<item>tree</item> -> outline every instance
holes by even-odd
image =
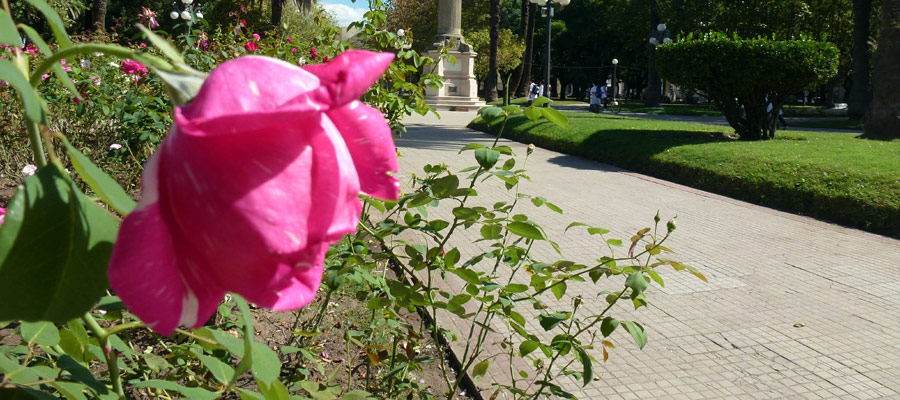
[[[660,102],[661,92],[660,88],[661,84],[655,60],[656,46],[648,43],[648,61],[647,88],[644,100],[644,104],[649,107],[658,107]],[[652,30],[655,30],[660,21],[659,7],[656,0],[650,0],[650,25]]]
[[[868,138],[889,140],[894,139],[900,139],[900,74],[897,69],[900,64],[900,0],[881,0],[881,29],[877,44],[877,48],[872,61],[873,66],[872,79],[874,83],[872,102],[867,115],[864,136]]]
[[[271,0],[271,17],[270,22],[275,28],[280,27],[283,14],[283,8],[286,0]],[[303,11],[309,10],[312,5],[317,1],[315,0],[291,0],[291,3]]]
[[[419,52],[424,52],[430,49],[437,33],[438,11],[438,4],[436,0],[392,0],[386,12],[387,22],[386,29],[394,31],[404,29],[407,35],[412,37],[412,48]]]
[[[852,41],[852,58],[853,62],[852,75],[852,84],[849,97],[848,112],[852,119],[861,119],[865,114],[871,100],[869,49],[870,19],[872,12],[872,0],[853,0],[854,27]]]
[[[94,0],[93,7],[93,26],[96,30],[101,31],[105,31],[106,27],[105,22],[106,22],[107,6],[107,0]]]
[[[532,78],[532,64],[534,53],[534,37],[536,14],[537,9],[535,3],[530,3],[527,17],[529,21],[525,41],[525,50],[522,59],[522,67],[523,73],[517,92],[517,96],[525,96],[528,90],[528,86]]]
[[[527,0],[521,0],[520,23],[518,34],[520,38],[527,38],[529,29],[531,22],[530,5],[531,3]],[[524,97],[526,89],[522,83],[522,78],[524,74],[524,69],[527,64],[523,59],[513,72],[513,76],[510,82],[511,88],[515,88],[515,96]]]
[[[706,36],[698,40],[686,40],[658,46],[656,55],[660,72],[666,79],[687,87],[703,90],[717,103],[729,123],[742,140],[762,140],[775,138],[777,112],[783,105],[788,96],[809,86],[826,81],[836,75],[839,52],[834,44],[809,40],[773,41],[762,39],[739,40],[729,38],[720,34]]]
[[[521,64],[521,58],[525,48],[524,41],[513,34],[511,30],[507,29],[500,29],[498,37],[498,45],[497,62],[498,76],[502,77],[508,74]],[[474,71],[476,78],[480,81],[485,80],[489,74],[489,53],[490,41],[489,32],[486,28],[481,30],[470,32],[466,34],[466,40],[472,46],[474,51],[478,53],[476,57]]]
[[[485,86],[484,93],[486,102],[496,101],[497,97],[498,63],[497,64],[500,24],[500,4],[499,0],[490,0],[490,22],[489,35],[490,39],[489,50],[489,66],[487,75],[484,82]]]

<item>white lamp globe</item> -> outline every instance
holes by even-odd
[[[191,20],[192,18],[190,12],[186,11],[183,11],[181,14],[181,18],[185,20]]]
[[[172,11],[170,14],[170,18],[173,19],[178,19],[179,17],[179,13],[176,11]]]
[[[188,5],[192,4],[193,2],[193,0],[182,0],[182,3]]]
[[[614,65],[617,65],[619,61],[618,60],[614,58],[612,61],[613,66]]]
[[[664,38],[663,42],[666,43],[671,43],[672,41],[673,40],[667,37],[665,38]]]
[[[195,13],[196,17],[199,18],[203,18],[203,16],[202,12],[199,11]]]
[[[659,23],[661,24],[657,25],[657,30],[660,32],[664,32],[667,28],[665,23]]]
[[[558,3],[562,6],[567,6],[569,4],[571,0],[557,0]]]
[[[658,40],[654,37],[651,37],[649,40],[649,42],[650,44],[655,46],[659,44]]]

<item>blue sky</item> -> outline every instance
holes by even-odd
[[[357,0],[355,3],[350,0],[320,0],[319,3],[337,17],[338,21],[341,26],[346,26],[350,23],[361,18],[363,14],[367,11],[368,5],[368,1],[364,0]]]

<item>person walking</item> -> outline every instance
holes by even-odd
[[[549,93],[545,93],[545,85],[543,80],[540,80],[538,85],[537,86],[537,93],[536,97],[548,97],[549,99]],[[543,107],[547,107],[549,103],[544,103]]]
[[[607,88],[605,84],[604,85],[600,87],[600,102],[605,110],[608,106],[608,101]]]
[[[530,79],[529,82],[527,98],[527,102],[526,106],[531,106],[533,102],[539,95],[539,86],[535,83],[533,79]]]
[[[602,103],[601,94],[600,90],[596,82],[593,80],[589,97],[590,105],[589,110],[595,113],[599,112],[600,107]]]

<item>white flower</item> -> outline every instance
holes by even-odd
[[[97,57],[102,57],[104,54],[101,52],[94,52],[93,55]]]
[[[22,171],[21,171],[24,176],[33,176],[37,169],[36,165],[28,164],[27,165],[23,167]]]
[[[90,60],[86,59],[82,59],[79,63],[81,67],[82,68],[87,69],[85,68],[90,68],[92,64]]]
[[[183,11],[181,14],[181,18],[185,20],[191,20],[192,18],[190,12],[186,11]]]
[[[180,14],[176,11],[172,11],[170,14],[170,18],[173,19],[178,19],[179,15]]]
[[[203,18],[203,16],[202,12],[199,12],[199,11],[195,13],[196,17],[199,18]]]
[[[305,65],[307,62],[306,58],[304,57],[300,57],[298,61],[298,65]]]
[[[120,68],[120,65],[114,62],[110,62],[108,65],[114,68]]]
[[[401,28],[397,31],[397,35],[400,37],[404,37],[405,35],[405,30]]]
[[[109,146],[110,150],[119,150],[123,147],[122,145],[117,143],[114,143]]]

